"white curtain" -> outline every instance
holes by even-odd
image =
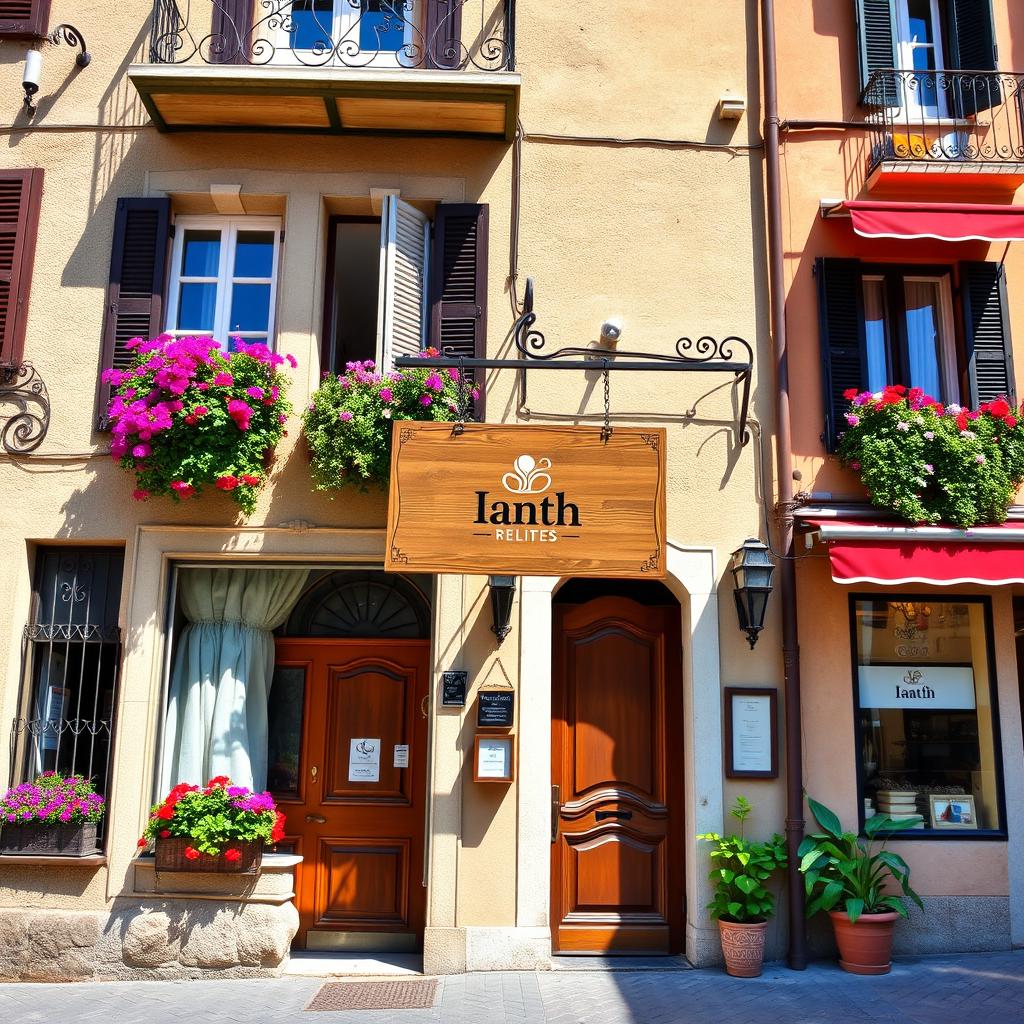
[[[943,387],[943,378],[938,285],[933,281],[919,281],[907,280],[905,284],[907,341],[910,376],[909,385],[922,388],[926,394],[943,401],[949,393]]]
[[[178,585],[182,609],[189,622],[179,641],[171,676],[163,749],[162,788],[164,792],[179,782],[202,784],[216,775],[228,775],[236,784],[262,791],[266,784],[268,723],[267,703],[274,663],[274,641],[271,631],[284,621],[296,603],[308,578],[308,569],[182,569]]]

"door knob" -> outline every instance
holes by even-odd
[[[556,844],[559,830],[561,806],[560,795],[560,786],[554,784],[551,788],[551,843]]]
[[[326,818],[322,815],[313,813],[315,814],[307,814],[304,820],[308,823],[326,824]]]
[[[311,768],[311,777],[313,782],[317,782],[318,771],[318,767],[314,765]]]

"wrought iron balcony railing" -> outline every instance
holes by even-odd
[[[922,165],[963,163],[1004,165],[1024,163],[1024,75],[986,71],[939,70],[935,71],[884,70],[873,73],[864,94],[864,103],[873,110],[868,119],[872,127],[871,169],[887,161],[904,161]]]
[[[230,64],[262,67],[469,70],[494,72],[514,70],[514,0],[155,0],[148,61],[153,64]]]

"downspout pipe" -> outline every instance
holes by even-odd
[[[776,499],[781,544],[780,589],[783,643],[785,699],[785,757],[787,788],[786,826],[789,924],[788,964],[791,969],[803,970],[808,966],[803,879],[799,871],[798,849],[804,834],[801,704],[794,536],[792,510],[793,491],[792,452],[785,300],[784,252],[780,168],[780,122],[778,114],[777,73],[774,0],[761,0],[767,234],[771,330],[775,371],[777,492]]]

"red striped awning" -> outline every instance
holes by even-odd
[[[874,584],[890,586],[913,584],[948,586],[965,584],[1002,585],[1024,583],[1024,527],[1016,523],[963,530],[940,527],[903,527],[870,523],[817,520],[808,523],[827,545],[834,582],[845,584]]]
[[[870,238],[913,239],[929,238],[942,241],[957,242],[976,240],[993,242],[1006,241],[1024,241],[1024,207],[1001,205],[912,203],[859,200],[848,200],[822,210],[825,217],[850,216],[856,234]]]

